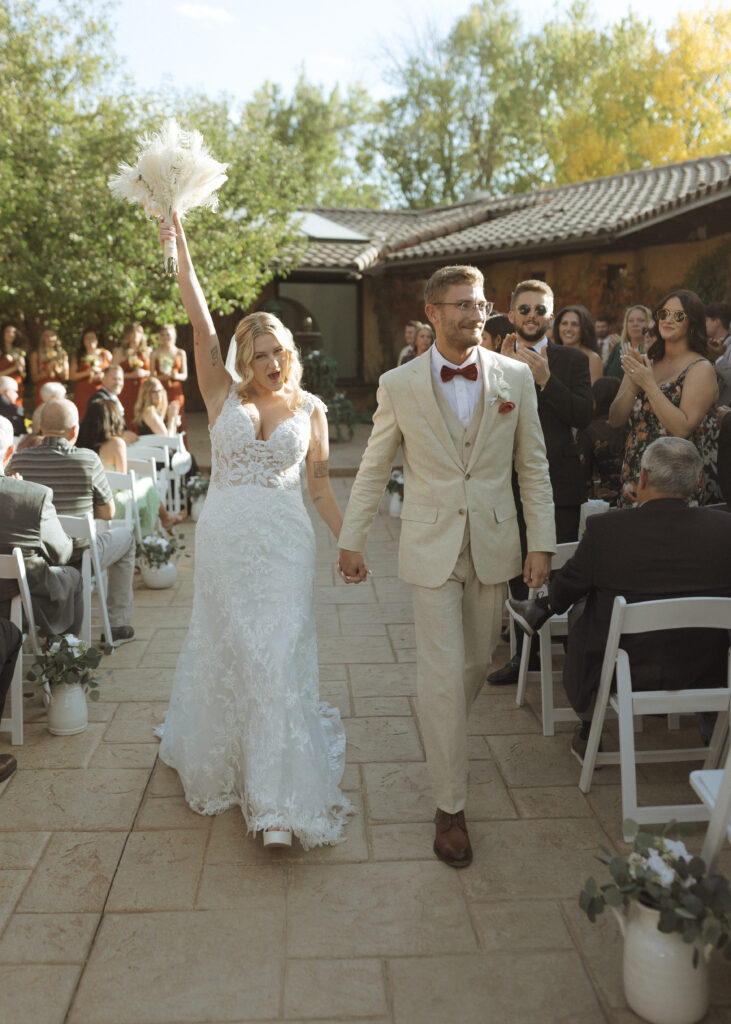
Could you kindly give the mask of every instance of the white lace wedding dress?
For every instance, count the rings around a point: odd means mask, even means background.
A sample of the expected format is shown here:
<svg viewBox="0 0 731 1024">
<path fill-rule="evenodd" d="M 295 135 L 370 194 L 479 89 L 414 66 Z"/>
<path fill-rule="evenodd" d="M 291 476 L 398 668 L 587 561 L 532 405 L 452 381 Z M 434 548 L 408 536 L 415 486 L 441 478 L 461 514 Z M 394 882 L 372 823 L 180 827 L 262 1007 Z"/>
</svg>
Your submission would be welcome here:
<svg viewBox="0 0 731 1024">
<path fill-rule="evenodd" d="M 212 449 L 212 480 L 196 530 L 195 583 L 191 623 L 178 660 L 169 710 L 158 733 L 162 738 L 160 757 L 180 774 L 188 804 L 200 814 L 215 814 L 239 804 L 250 832 L 276 825 L 290 827 L 304 847 L 341 842 L 344 822 L 353 809 L 338 787 L 345 766 L 345 735 L 338 711 L 319 701 L 316 636 L 313 606 L 315 534 L 302 500 L 300 468 L 309 447 L 311 414 L 317 399 L 310 395 L 292 417 L 279 425 L 268 440 L 256 440 L 254 426 L 233 386 L 210 433 Z"/>
</svg>

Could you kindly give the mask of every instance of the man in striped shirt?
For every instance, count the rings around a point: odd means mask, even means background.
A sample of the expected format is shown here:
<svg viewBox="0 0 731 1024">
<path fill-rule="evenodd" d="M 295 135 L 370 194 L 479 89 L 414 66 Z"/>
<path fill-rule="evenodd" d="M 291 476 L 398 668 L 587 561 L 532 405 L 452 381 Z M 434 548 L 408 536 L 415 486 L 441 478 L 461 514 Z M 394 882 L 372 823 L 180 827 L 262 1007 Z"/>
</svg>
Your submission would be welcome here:
<svg viewBox="0 0 731 1024">
<path fill-rule="evenodd" d="M 71 402 L 63 399 L 48 404 L 44 407 L 41 420 L 43 439 L 39 446 L 16 452 L 7 467 L 7 474 L 19 473 L 22 478 L 50 487 L 57 512 L 62 515 L 82 516 L 91 511 L 96 519 L 112 520 L 115 509 L 113 495 L 98 455 L 91 450 L 75 448 L 79 424 L 77 407 Z M 107 604 L 112 635 L 111 642 L 116 645 L 134 639 L 134 630 L 131 625 L 133 606 L 132 584 L 135 549 L 133 534 L 127 526 L 121 524 L 106 532 L 98 534 L 97 542 L 102 566 L 108 573 Z M 80 564 L 84 542 L 75 540 L 72 564 Z"/>
</svg>

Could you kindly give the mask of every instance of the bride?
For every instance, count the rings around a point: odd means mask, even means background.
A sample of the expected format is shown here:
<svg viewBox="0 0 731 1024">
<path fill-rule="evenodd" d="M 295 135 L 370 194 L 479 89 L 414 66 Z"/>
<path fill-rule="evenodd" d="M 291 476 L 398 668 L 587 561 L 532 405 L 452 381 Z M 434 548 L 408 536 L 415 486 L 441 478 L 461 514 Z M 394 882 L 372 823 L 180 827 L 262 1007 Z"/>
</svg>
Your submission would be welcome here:
<svg viewBox="0 0 731 1024">
<path fill-rule="evenodd" d="M 178 215 L 172 227 L 160 226 L 160 241 L 176 237 L 181 297 L 193 327 L 197 379 L 208 412 L 212 453 L 211 484 L 197 525 L 194 599 L 190 626 L 180 653 L 168 712 L 161 730 L 160 758 L 179 772 L 190 808 L 202 814 L 215 814 L 240 805 L 249 831 L 262 831 L 264 846 L 290 846 L 293 833 L 304 848 L 343 841 L 343 826 L 353 808 L 338 788 L 345 764 L 345 735 L 338 711 L 320 702 L 313 602 L 315 555 L 314 531 L 301 497 L 300 467 L 305 460 L 309 495 L 320 516 L 337 538 L 343 518 L 328 479 L 328 428 L 323 403 L 300 388 L 301 367 L 291 334 L 276 317 L 260 311 L 242 319 L 234 332 L 236 384 L 224 366 L 212 319 L 194 270 Z"/>
</svg>

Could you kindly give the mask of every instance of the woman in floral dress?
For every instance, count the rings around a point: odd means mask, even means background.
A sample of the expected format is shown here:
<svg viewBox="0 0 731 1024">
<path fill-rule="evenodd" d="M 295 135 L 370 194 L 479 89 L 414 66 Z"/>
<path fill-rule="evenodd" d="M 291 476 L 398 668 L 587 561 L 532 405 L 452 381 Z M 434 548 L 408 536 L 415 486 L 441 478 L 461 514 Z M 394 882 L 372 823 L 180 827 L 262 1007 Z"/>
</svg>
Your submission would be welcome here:
<svg viewBox="0 0 731 1024">
<path fill-rule="evenodd" d="M 617 428 L 629 424 L 621 481 L 622 489 L 618 503 L 620 507 L 634 504 L 642 454 L 647 446 L 660 436 L 667 435 L 687 438 L 695 443 L 703 459 L 704 471 L 692 499 L 702 505 L 718 500 L 717 469 L 718 432 L 715 405 L 718 395 L 716 376 L 713 366 L 706 357 L 707 347 L 704 306 L 696 294 L 685 289 L 668 294 L 654 314 L 656 339 L 646 356 L 632 350 L 620 357 L 624 376 L 617 396 L 610 408 L 609 423 Z"/>
</svg>

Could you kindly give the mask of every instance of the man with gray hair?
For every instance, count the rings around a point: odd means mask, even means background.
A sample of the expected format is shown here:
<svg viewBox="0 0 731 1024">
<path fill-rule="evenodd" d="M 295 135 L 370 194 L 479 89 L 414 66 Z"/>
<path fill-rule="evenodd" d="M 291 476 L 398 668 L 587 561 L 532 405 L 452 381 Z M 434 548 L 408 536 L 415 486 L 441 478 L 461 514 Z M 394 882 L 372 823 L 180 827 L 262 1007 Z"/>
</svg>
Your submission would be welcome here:
<svg viewBox="0 0 731 1024">
<path fill-rule="evenodd" d="M 24 479 L 43 484 L 52 489 L 55 507 L 61 515 L 82 516 L 91 511 L 96 519 L 112 520 L 115 510 L 113 495 L 98 455 L 91 450 L 75 448 L 79 425 L 78 410 L 73 403 L 64 398 L 45 404 L 41 420 L 43 439 L 37 447 L 16 452 L 8 466 L 8 473 L 19 473 Z M 108 570 L 107 602 L 112 636 L 106 640 L 116 645 L 134 639 L 134 631 L 131 624 L 133 608 L 132 586 L 135 548 L 133 535 L 130 528 L 120 522 L 114 529 L 98 534 L 98 546 L 102 567 Z M 73 563 L 80 565 L 84 542 L 75 541 Z"/>
<path fill-rule="evenodd" d="M 23 435 L 27 433 L 24 416 L 24 408 L 16 404 L 18 399 L 19 392 L 17 380 L 8 376 L 0 376 L 0 415 L 10 422 L 14 435 Z"/>
<path fill-rule="evenodd" d="M 637 490 L 638 506 L 590 517 L 575 555 L 551 578 L 548 598 L 508 602 L 525 632 L 532 636 L 553 613 L 563 613 L 572 606 L 563 681 L 570 701 L 582 720 L 574 735 L 571 751 L 581 760 L 585 751 L 614 600 L 620 594 L 630 603 L 676 597 L 703 596 L 731 597 L 731 515 L 723 511 L 687 505 L 703 466 L 697 448 L 687 439 L 665 436 L 649 445 L 642 458 Z M 724 685 L 729 643 L 725 630 L 688 629 L 681 631 L 662 631 L 624 637 L 622 645 L 630 657 L 633 683 L 640 689 L 671 689 Z"/>
</svg>

